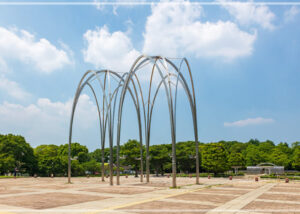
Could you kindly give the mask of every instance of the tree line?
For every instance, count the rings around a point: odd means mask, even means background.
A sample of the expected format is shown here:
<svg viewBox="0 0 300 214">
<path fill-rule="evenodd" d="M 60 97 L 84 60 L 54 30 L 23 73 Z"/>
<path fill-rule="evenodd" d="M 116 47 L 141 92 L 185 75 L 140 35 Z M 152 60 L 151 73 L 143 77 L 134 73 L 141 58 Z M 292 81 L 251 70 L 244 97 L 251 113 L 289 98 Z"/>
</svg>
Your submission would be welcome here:
<svg viewBox="0 0 300 214">
<path fill-rule="evenodd" d="M 207 143 L 199 143 L 200 172 L 221 173 L 232 169 L 232 166 L 239 166 L 244 169 L 248 166 L 253 166 L 263 162 L 270 162 L 290 170 L 300 170 L 300 142 L 295 142 L 290 145 L 286 143 L 280 143 L 276 145 L 270 140 L 261 142 L 256 139 L 252 139 L 247 142 L 229 141 L 223 141 Z M 13 172 L 15 169 L 24 174 L 44 176 L 49 176 L 53 174 L 56 176 L 67 176 L 68 154 L 68 144 L 60 145 L 40 145 L 33 149 L 23 136 L 9 134 L 7 135 L 0 135 L 0 173 L 1 175 Z M 72 171 L 72 176 L 82 176 L 87 173 L 94 174 L 100 174 L 101 170 L 101 148 L 90 153 L 87 147 L 78 143 L 71 143 Z M 150 155 L 150 163 L 151 173 L 162 174 L 171 172 L 172 168 L 171 164 L 171 144 L 151 145 L 149 149 Z M 177 172 L 184 173 L 195 173 L 195 143 L 192 141 L 176 143 L 176 152 Z M 130 169 L 138 173 L 140 165 L 140 143 L 136 140 L 130 140 L 121 146 L 120 151 L 122 169 Z M 108 171 L 109 151 L 109 147 L 104 150 L 105 156 L 105 170 Z M 116 154 L 116 146 L 112 150 Z M 113 159 L 116 163 L 116 155 Z M 145 151 L 143 159 L 145 160 Z"/>
</svg>

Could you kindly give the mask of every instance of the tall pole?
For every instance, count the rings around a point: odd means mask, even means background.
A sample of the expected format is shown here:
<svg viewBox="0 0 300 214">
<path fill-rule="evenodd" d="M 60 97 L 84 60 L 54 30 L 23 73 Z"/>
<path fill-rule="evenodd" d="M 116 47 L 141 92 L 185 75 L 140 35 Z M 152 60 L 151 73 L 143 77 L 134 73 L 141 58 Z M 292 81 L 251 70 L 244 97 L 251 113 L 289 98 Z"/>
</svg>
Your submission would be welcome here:
<svg viewBox="0 0 300 214">
<path fill-rule="evenodd" d="M 110 121 L 109 123 L 109 136 L 110 152 L 110 164 L 109 162 L 110 168 L 110 185 L 113 185 L 113 145 L 111 133 L 111 123 Z M 110 118 L 109 118 L 109 121 L 112 119 Z M 110 117 L 111 117 L 111 113 L 110 112 Z"/>
<path fill-rule="evenodd" d="M 171 123 L 171 127 L 172 143 L 172 187 L 175 188 L 176 188 L 177 184 L 176 183 L 176 136 L 175 125 L 173 109 L 173 105 L 172 104 L 170 110 L 171 120 L 170 118 Z"/>
<path fill-rule="evenodd" d="M 139 125 L 140 141 L 140 182 L 143 182 L 143 174 L 144 176 L 143 169 L 144 171 L 143 166 L 143 150 L 142 137 L 141 124 L 139 121 Z M 140 119 L 139 120 L 140 122 Z"/>
<path fill-rule="evenodd" d="M 68 150 L 68 182 L 70 185 L 71 181 L 71 156 L 70 158 L 71 154 L 71 150 L 69 145 Z"/>
<path fill-rule="evenodd" d="M 200 168 L 199 163 L 199 143 L 197 139 L 195 143 L 196 145 L 196 184 L 200 184 L 199 179 L 199 166 Z"/>
<path fill-rule="evenodd" d="M 200 168 L 199 163 L 199 150 L 198 133 L 197 125 L 196 110 L 196 104 L 194 104 L 194 116 L 193 114 L 194 125 L 195 141 L 195 145 L 196 149 L 195 147 L 196 155 L 196 184 L 200 184 L 199 179 L 199 166 Z"/>
<path fill-rule="evenodd" d="M 120 151 L 120 147 L 121 146 L 117 145 L 117 153 L 116 157 L 117 161 L 117 185 L 120 185 L 120 174 L 119 170 L 120 162 L 119 157 L 120 153 L 119 149 Z"/>
<path fill-rule="evenodd" d="M 147 132 L 146 147 L 146 182 L 149 183 L 150 181 L 150 170 L 149 155 L 149 133 L 147 130 L 148 134 Z"/>
<path fill-rule="evenodd" d="M 176 183 L 176 147 L 174 142 L 172 140 L 172 187 L 175 188 L 176 188 L 177 184 Z"/>
<path fill-rule="evenodd" d="M 105 180 L 105 179 L 104 176 L 105 178 L 104 172 L 105 174 L 105 165 L 104 161 L 105 163 L 104 156 L 104 150 L 102 146 L 102 152 L 101 150 L 102 154 L 101 161 L 101 165 L 102 173 L 101 171 L 102 182 L 106 181 Z"/>
</svg>

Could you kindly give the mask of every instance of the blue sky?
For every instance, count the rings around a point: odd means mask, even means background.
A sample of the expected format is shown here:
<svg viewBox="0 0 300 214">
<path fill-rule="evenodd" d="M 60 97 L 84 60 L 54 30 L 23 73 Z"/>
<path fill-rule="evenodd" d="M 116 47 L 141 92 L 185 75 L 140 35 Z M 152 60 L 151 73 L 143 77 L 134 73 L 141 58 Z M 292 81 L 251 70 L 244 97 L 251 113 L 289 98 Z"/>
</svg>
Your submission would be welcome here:
<svg viewBox="0 0 300 214">
<path fill-rule="evenodd" d="M 84 6 L 16 6 L 0 5 L 0 134 L 12 133 L 23 135 L 34 147 L 41 144 L 61 144 L 67 142 L 70 111 L 76 87 L 82 75 L 89 69 L 110 68 L 122 72 L 127 71 L 137 56 L 143 53 L 151 55 L 163 55 L 169 57 L 185 57 L 189 60 L 193 74 L 196 92 L 200 142 L 207 142 L 225 140 L 234 140 L 247 141 L 251 138 L 262 140 L 270 139 L 277 143 L 282 141 L 290 143 L 300 140 L 300 130 L 299 126 L 300 116 L 300 5 L 258 5 L 253 2 L 224 5 L 221 0 L 219 5 L 198 5 L 187 2 L 180 4 L 165 3 L 161 4 L 131 6 L 127 5 L 101 6 L 94 5 Z M 74 125 L 74 140 L 86 145 L 92 150 L 99 147 L 99 138 L 96 108 L 90 93 L 87 89 L 81 97 Z M 151 144 L 169 143 L 170 139 L 166 104 L 160 97 L 159 105 L 154 114 L 153 130 L 151 138 Z M 179 104 L 177 140 L 193 140 L 192 123 L 187 106 Z M 124 121 L 122 136 L 122 143 L 130 138 L 137 138 L 137 125 L 130 120 L 135 114 L 128 103 Z"/>
</svg>

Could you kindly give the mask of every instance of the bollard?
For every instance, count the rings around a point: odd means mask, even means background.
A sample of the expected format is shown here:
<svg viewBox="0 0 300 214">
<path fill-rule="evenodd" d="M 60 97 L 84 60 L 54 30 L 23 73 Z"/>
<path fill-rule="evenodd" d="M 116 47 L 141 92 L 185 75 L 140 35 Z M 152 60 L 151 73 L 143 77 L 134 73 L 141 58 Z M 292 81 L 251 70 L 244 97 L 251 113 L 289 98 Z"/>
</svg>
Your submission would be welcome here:
<svg viewBox="0 0 300 214">
<path fill-rule="evenodd" d="M 51 174 L 51 178 L 54 178 L 54 176 L 52 172 Z"/>
<path fill-rule="evenodd" d="M 34 178 L 37 178 L 37 174 L 34 174 Z"/>
<path fill-rule="evenodd" d="M 128 178 L 128 175 L 124 176 L 127 178 Z"/>
<path fill-rule="evenodd" d="M 87 177 L 88 178 L 91 176 L 88 174 Z"/>
<path fill-rule="evenodd" d="M 285 183 L 289 183 L 289 178 L 285 178 Z"/>
<path fill-rule="evenodd" d="M 192 176 L 193 175 L 189 174 L 189 178 L 192 178 Z"/>
<path fill-rule="evenodd" d="M 233 177 L 231 176 L 229 176 L 229 180 L 232 180 Z"/>
<path fill-rule="evenodd" d="M 208 175 L 208 179 L 212 178 L 210 177 L 212 176 Z"/>
<path fill-rule="evenodd" d="M 167 178 L 171 177 L 169 176 L 171 175 L 167 175 Z"/>
<path fill-rule="evenodd" d="M 259 179 L 257 178 L 259 177 L 255 177 L 255 180 L 257 183 Z"/>
</svg>

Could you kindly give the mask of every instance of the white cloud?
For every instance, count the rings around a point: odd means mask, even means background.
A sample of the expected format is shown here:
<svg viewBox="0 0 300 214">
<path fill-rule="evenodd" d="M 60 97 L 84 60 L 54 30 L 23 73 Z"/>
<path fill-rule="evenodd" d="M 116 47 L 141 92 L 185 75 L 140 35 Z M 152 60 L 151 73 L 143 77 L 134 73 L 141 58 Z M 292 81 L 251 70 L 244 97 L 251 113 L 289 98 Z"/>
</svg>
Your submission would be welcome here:
<svg viewBox="0 0 300 214">
<path fill-rule="evenodd" d="M 116 71 L 127 72 L 134 61 L 140 54 L 137 50 L 134 49 L 131 41 L 129 37 L 125 33 L 118 31 L 110 33 L 108 28 L 106 26 L 93 30 L 89 30 L 84 34 L 84 38 L 87 46 L 83 51 L 84 57 L 84 61 L 92 64 L 98 68 L 106 68 L 111 69 Z"/>
<path fill-rule="evenodd" d="M 224 8 L 228 10 L 228 11 L 241 25 L 245 25 L 248 26 L 253 24 L 257 24 L 264 28 L 269 30 L 273 30 L 275 27 L 273 23 L 272 23 L 276 17 L 274 13 L 272 13 L 268 7 L 264 5 L 256 5 L 251 1 L 249 2 L 236 2 L 232 4 L 223 5 Z M 229 2 L 227 1 L 220 1 L 223 2 Z"/>
<path fill-rule="evenodd" d="M 10 69 L 8 67 L 6 62 L 0 57 L 0 75 L 5 73 L 9 73 L 10 71 Z"/>
<path fill-rule="evenodd" d="M 66 65 L 72 64 L 72 61 L 66 51 L 62 49 L 59 49 L 49 42 L 47 39 L 43 38 L 36 40 L 35 36 L 27 31 L 15 29 L 11 30 L 5 29 L 7 28 L 0 27 L 0 58 L 3 60 L 18 60 L 26 64 L 30 64 L 34 66 L 38 71 L 42 72 L 49 73 L 55 70 L 63 68 Z"/>
<path fill-rule="evenodd" d="M 5 75 L 11 72 L 11 71 L 4 60 L 0 58 L 0 91 L 4 92 L 5 94 L 10 96 L 16 99 L 21 100 L 25 100 L 31 97 L 31 94 L 26 91 L 20 87 L 18 83 L 14 81 L 9 80 Z"/>
<path fill-rule="evenodd" d="M 26 91 L 20 87 L 18 83 L 14 81 L 12 81 L 8 79 L 3 75 L 0 74 L 0 90 L 3 91 L 10 96 L 16 99 L 21 100 L 25 100 L 31 97 L 31 94 Z"/>
<path fill-rule="evenodd" d="M 118 14 L 117 10 L 119 7 L 119 5 L 123 5 L 121 6 L 124 7 L 131 8 L 135 6 L 135 3 L 138 3 L 148 1 L 146 0 L 129 0 L 131 1 L 125 0 L 116 0 L 112 2 L 113 1 L 107 0 L 93 0 L 94 4 L 95 4 L 96 8 L 102 12 L 104 12 L 107 7 L 106 3 L 109 3 L 112 8 L 112 11 L 114 15 L 118 16 Z"/>
<path fill-rule="evenodd" d="M 202 7 L 193 5 L 186 1 L 185 4 L 156 4 L 152 6 L 152 13 L 147 19 L 144 36 L 144 43 L 143 52 L 150 55 L 163 55 L 171 57 L 193 55 L 198 58 L 203 57 L 219 57 L 229 61 L 240 57 L 251 55 L 253 51 L 253 44 L 256 39 L 256 32 L 250 33 L 240 30 L 236 24 L 230 21 L 204 22 L 200 22 Z"/>
<path fill-rule="evenodd" d="M 50 143 L 59 144 L 66 143 L 68 138 L 68 133 L 69 123 L 73 99 L 71 99 L 65 102 L 52 102 L 50 99 L 42 98 L 35 103 L 27 106 L 5 102 L 0 105 L 0 128 L 2 133 L 16 133 L 24 135 L 33 145 L 39 145 L 43 143 Z M 88 95 L 82 94 L 79 100 L 75 115 L 75 126 L 80 128 L 82 130 L 86 130 L 95 126 L 95 122 L 97 119 L 97 110 L 95 106 Z"/>
<path fill-rule="evenodd" d="M 243 120 L 241 120 L 233 122 L 225 122 L 224 125 L 226 127 L 242 127 L 250 125 L 253 125 L 266 124 L 275 122 L 274 119 L 258 117 L 256 118 L 250 118 Z"/>
<path fill-rule="evenodd" d="M 142 52 L 148 55 L 162 55 L 170 57 L 180 57 L 190 55 L 200 58 L 202 57 L 209 58 L 215 57 L 220 58 L 226 61 L 251 55 L 253 51 L 253 44 L 257 37 L 255 29 L 252 33 L 240 30 L 236 24 L 230 21 L 204 22 L 198 21 L 201 16 L 202 8 L 198 6 L 186 2 L 183 4 L 154 4 L 151 9 L 152 13 L 147 19 L 144 35 L 144 44 Z M 83 35 L 86 45 L 83 51 L 84 61 L 93 64 L 97 69 L 102 68 L 108 68 L 119 71 L 128 71 L 135 59 L 140 55 L 139 51 L 135 49 L 129 36 L 130 28 L 127 33 L 119 31 L 110 32 L 107 26 L 103 26 L 93 30 L 89 30 Z"/>
<path fill-rule="evenodd" d="M 292 6 L 289 10 L 285 11 L 284 16 L 284 21 L 286 22 L 290 22 L 294 20 L 297 15 L 298 15 L 300 11 L 298 7 L 294 6 Z"/>
</svg>

